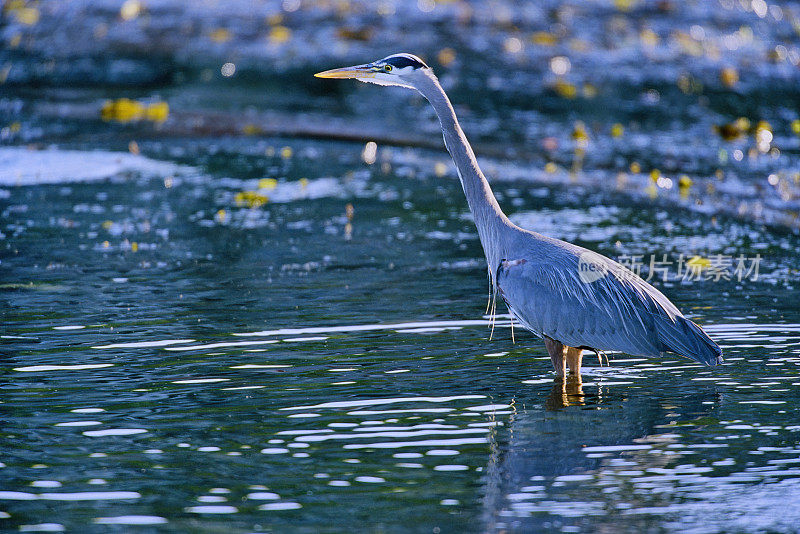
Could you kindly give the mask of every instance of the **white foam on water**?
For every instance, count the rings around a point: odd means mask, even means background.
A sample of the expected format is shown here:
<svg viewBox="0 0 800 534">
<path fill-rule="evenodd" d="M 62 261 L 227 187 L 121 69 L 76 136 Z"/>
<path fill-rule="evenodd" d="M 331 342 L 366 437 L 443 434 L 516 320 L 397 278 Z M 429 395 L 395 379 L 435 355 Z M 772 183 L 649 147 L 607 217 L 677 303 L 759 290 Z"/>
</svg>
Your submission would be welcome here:
<svg viewBox="0 0 800 534">
<path fill-rule="evenodd" d="M 463 328 L 459 326 L 454 327 L 430 327 L 420 328 L 398 329 L 397 332 L 400 333 L 435 333 L 442 332 L 450 330 L 458 330 Z"/>
<path fill-rule="evenodd" d="M 130 491 L 109 491 L 107 492 L 83 492 L 61 493 L 43 493 L 38 496 L 40 499 L 60 501 L 82 501 L 105 500 L 116 500 L 137 499 L 141 498 L 141 493 Z"/>
<path fill-rule="evenodd" d="M 566 482 L 575 482 L 592 480 L 594 478 L 593 475 L 585 474 L 578 474 L 574 475 L 563 475 L 555 477 L 555 481 Z"/>
<path fill-rule="evenodd" d="M 284 454 L 289 452 L 289 449 L 283 448 L 279 448 L 275 447 L 273 448 L 265 448 L 260 451 L 263 454 Z"/>
<path fill-rule="evenodd" d="M 132 173 L 157 176 L 167 176 L 191 169 L 171 163 L 155 160 L 139 155 L 122 152 L 61 150 L 53 148 L 42 150 L 33 150 L 23 147 L 0 147 L 0 185 L 11 186 L 70 183 L 102 180 Z"/>
<path fill-rule="evenodd" d="M 459 439 L 447 439 L 398 442 L 381 442 L 361 444 L 344 444 L 343 449 L 367 449 L 371 448 L 380 449 L 385 449 L 411 447 L 426 447 L 451 446 L 477 444 L 484 444 L 488 443 L 488 438 L 463 438 Z"/>
<path fill-rule="evenodd" d="M 557 501 L 541 501 L 537 503 L 533 503 L 528 501 L 519 501 L 512 503 L 511 508 L 518 514 L 547 513 L 564 517 L 581 517 L 593 515 L 600 516 L 606 514 L 604 502 L 581 502 L 572 500 L 567 502 Z"/>
<path fill-rule="evenodd" d="M 362 194 L 367 182 L 362 177 L 356 177 L 343 183 L 341 179 L 330 177 L 322 177 L 314 179 L 307 179 L 303 181 L 279 181 L 273 188 L 260 189 L 269 199 L 269 203 L 287 203 L 299 200 L 329 198 L 352 198 L 347 195 Z"/>
<path fill-rule="evenodd" d="M 277 493 L 269 492 L 254 492 L 253 493 L 249 493 L 246 497 L 253 500 L 277 500 L 281 498 Z"/>
<path fill-rule="evenodd" d="M 375 432 L 398 431 L 403 431 L 427 429 L 457 429 L 457 425 L 432 423 L 427 423 L 411 426 L 361 426 L 358 428 L 354 428 L 355 431 L 362 432 Z M 368 425 L 373 422 L 364 422 L 363 425 Z"/>
<path fill-rule="evenodd" d="M 438 465 L 433 468 L 436 471 L 464 471 L 469 469 L 469 467 L 465 465 L 457 464 L 448 464 L 446 465 Z"/>
<path fill-rule="evenodd" d="M 500 410 L 510 408 L 512 405 L 504 404 L 490 404 L 486 405 L 476 406 L 464 408 L 465 410 L 478 411 L 476 412 L 493 411 Z"/>
<path fill-rule="evenodd" d="M 63 524 L 55 523 L 42 523 L 40 524 L 34 524 L 20 525 L 19 530 L 21 532 L 63 532 L 66 530 Z"/>
<path fill-rule="evenodd" d="M 332 433 L 333 431 L 329 429 L 310 429 L 308 430 L 293 430 L 279 431 L 274 435 L 307 435 L 321 433 Z"/>
<path fill-rule="evenodd" d="M 13 371 L 24 372 L 34 372 L 57 371 L 62 371 L 85 370 L 105 368 L 113 366 L 113 364 L 81 364 L 79 365 L 41 365 L 29 366 L 14 368 Z"/>
<path fill-rule="evenodd" d="M 385 482 L 385 479 L 381 477 L 369 476 L 357 476 L 354 481 L 365 483 L 381 483 Z"/>
<path fill-rule="evenodd" d="M 602 452 L 619 452 L 628 451 L 647 450 L 652 449 L 652 445 L 637 445 L 632 444 L 628 445 L 619 445 L 599 446 L 595 446 L 585 447 L 581 450 L 585 453 Z"/>
<path fill-rule="evenodd" d="M 292 366 L 290 365 L 265 364 L 264 364 L 245 364 L 243 365 L 231 366 L 230 369 L 267 369 L 288 368 Z"/>
<path fill-rule="evenodd" d="M 767 332 L 777 332 L 785 334 L 790 333 L 800 334 L 800 324 L 791 323 L 781 324 L 780 323 L 770 324 L 740 323 L 723 323 L 721 324 L 706 324 L 702 326 L 705 331 L 721 335 L 732 333 Z"/>
<path fill-rule="evenodd" d="M 281 411 L 292 410 L 312 409 L 327 408 L 354 408 L 364 406 L 372 406 L 405 402 L 429 402 L 433 403 L 448 402 L 459 400 L 477 399 L 486 398 L 484 395 L 459 395 L 461 396 L 438 397 L 405 397 L 347 401 L 339 401 L 310 405 L 280 408 Z"/>
<path fill-rule="evenodd" d="M 97 524 L 122 525 L 149 525 L 164 524 L 168 522 L 166 518 L 158 516 L 138 515 L 124 515 L 126 516 L 104 517 L 95 518 L 93 522 Z"/>
<path fill-rule="evenodd" d="M 62 486 L 61 482 L 53 480 L 38 480 L 30 482 L 30 487 L 45 488 L 56 488 Z"/>
<path fill-rule="evenodd" d="M 172 383 L 177 384 L 198 384 L 213 383 L 226 382 L 230 380 L 226 378 L 203 378 L 199 379 L 189 379 L 173 381 Z"/>
<path fill-rule="evenodd" d="M 91 347 L 94 349 L 104 349 L 127 348 L 146 348 L 159 347 L 177 344 L 188 343 L 194 342 L 194 339 L 179 339 L 175 340 L 162 340 L 141 342 L 119 343 Z"/>
<path fill-rule="evenodd" d="M 206 344 L 177 347 L 168 347 L 164 350 L 171 351 L 185 351 L 207 349 L 212 349 L 228 347 L 246 346 L 271 344 L 278 343 L 278 340 L 267 340 L 263 341 L 230 342 L 222 342 Z"/>
<path fill-rule="evenodd" d="M 11 491 L 0 491 L 0 500 L 35 500 L 39 497 L 35 494 L 27 492 Z"/>
<path fill-rule="evenodd" d="M 532 229 L 549 236 L 570 241 L 580 238 L 590 241 L 608 241 L 624 230 L 617 222 L 620 209 L 615 206 L 594 206 L 589 208 L 577 209 L 573 208 L 551 209 L 542 209 L 534 211 L 524 211 L 511 214 L 510 219 L 521 228 Z M 634 237 L 643 233 L 641 230 L 625 226 L 624 231 L 634 233 Z"/>
<path fill-rule="evenodd" d="M 236 513 L 239 511 L 236 507 L 228 505 L 202 505 L 200 506 L 194 506 L 185 508 L 185 511 L 190 513 L 209 514 L 227 514 Z"/>
<path fill-rule="evenodd" d="M 258 506 L 258 510 L 270 511 L 289 510 L 298 509 L 302 507 L 299 503 L 293 502 L 279 502 L 275 503 L 269 503 Z"/>
<path fill-rule="evenodd" d="M 215 503 L 226 502 L 227 498 L 221 496 L 213 495 L 204 495 L 198 497 L 197 500 L 198 502 L 209 503 Z"/>
<path fill-rule="evenodd" d="M 82 433 L 84 436 L 91 437 L 122 436 L 126 436 L 139 434 L 149 432 L 145 429 L 127 428 L 118 428 L 116 429 L 110 429 L 91 431 L 86 431 Z"/>
<path fill-rule="evenodd" d="M 363 415 L 367 416 L 378 415 L 384 415 L 412 413 L 448 413 L 454 411 L 454 408 L 412 408 L 410 409 L 378 410 L 358 410 L 347 412 L 347 415 Z"/>
<path fill-rule="evenodd" d="M 317 435 L 299 436 L 294 440 L 305 442 L 320 442 L 332 440 L 348 440 L 366 438 L 384 437 L 389 438 L 402 438 L 432 435 L 451 435 L 474 434 L 484 434 L 489 430 L 484 428 L 466 428 L 468 429 L 450 430 L 439 429 L 429 430 L 406 431 L 369 432 L 357 433 L 338 433 Z"/>
<path fill-rule="evenodd" d="M 487 326 L 492 323 L 488 320 L 463 320 L 459 321 L 442 321 L 420 322 L 411 322 L 391 324 L 374 324 L 297 328 L 287 328 L 254 332 L 233 334 L 239 336 L 267 336 L 290 335 L 317 334 L 340 332 L 358 332 L 388 330 L 396 330 L 426 328 L 454 328 L 472 326 Z M 501 326 L 499 323 L 494 326 Z"/>
</svg>

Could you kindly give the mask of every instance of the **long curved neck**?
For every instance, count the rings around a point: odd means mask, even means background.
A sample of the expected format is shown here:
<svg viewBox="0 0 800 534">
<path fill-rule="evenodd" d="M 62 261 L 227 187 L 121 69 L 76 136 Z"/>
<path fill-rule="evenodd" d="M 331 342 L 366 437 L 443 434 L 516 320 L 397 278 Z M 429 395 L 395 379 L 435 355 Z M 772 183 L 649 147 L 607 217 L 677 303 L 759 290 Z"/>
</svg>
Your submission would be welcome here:
<svg viewBox="0 0 800 534">
<path fill-rule="evenodd" d="M 501 209 L 487 180 L 480 169 L 473 151 L 458 121 L 449 99 L 433 73 L 426 73 L 416 85 L 419 92 L 430 102 L 437 114 L 440 121 L 446 147 L 456 165 L 461 183 L 478 230 L 482 245 L 491 269 L 495 268 L 501 258 L 495 256 L 500 253 L 497 249 L 499 233 L 511 224 Z"/>
</svg>

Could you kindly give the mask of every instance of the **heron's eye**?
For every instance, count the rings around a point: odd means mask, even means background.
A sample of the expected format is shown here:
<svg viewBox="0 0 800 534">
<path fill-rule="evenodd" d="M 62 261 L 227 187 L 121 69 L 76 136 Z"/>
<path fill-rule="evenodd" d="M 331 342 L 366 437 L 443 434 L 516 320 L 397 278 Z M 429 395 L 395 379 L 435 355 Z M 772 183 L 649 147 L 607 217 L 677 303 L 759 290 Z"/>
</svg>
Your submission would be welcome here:
<svg viewBox="0 0 800 534">
<path fill-rule="evenodd" d="M 391 72 L 393 68 L 392 65 L 387 64 L 387 65 L 384 66 L 384 70 L 387 72 Z"/>
</svg>

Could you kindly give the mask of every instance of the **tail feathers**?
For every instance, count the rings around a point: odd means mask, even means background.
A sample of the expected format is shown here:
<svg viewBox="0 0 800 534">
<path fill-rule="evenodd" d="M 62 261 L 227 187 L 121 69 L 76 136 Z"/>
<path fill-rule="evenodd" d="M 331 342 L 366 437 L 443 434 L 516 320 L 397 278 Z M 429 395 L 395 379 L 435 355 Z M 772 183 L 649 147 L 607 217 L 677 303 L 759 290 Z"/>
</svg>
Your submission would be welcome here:
<svg viewBox="0 0 800 534">
<path fill-rule="evenodd" d="M 723 362 L 721 349 L 705 332 L 701 327 L 686 318 L 680 316 L 675 318 L 675 322 L 665 318 L 656 323 L 659 339 L 662 345 L 662 350 L 675 352 L 704 364 L 713 366 Z"/>
</svg>

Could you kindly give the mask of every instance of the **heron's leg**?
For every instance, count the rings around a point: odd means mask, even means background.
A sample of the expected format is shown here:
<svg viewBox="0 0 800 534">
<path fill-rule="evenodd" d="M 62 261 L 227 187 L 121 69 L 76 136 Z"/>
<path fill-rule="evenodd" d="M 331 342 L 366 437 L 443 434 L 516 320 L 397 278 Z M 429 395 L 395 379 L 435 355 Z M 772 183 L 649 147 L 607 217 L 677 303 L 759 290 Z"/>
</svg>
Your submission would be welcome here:
<svg viewBox="0 0 800 534">
<path fill-rule="evenodd" d="M 566 358 L 566 362 L 572 374 L 580 375 L 580 371 L 582 360 L 583 349 L 564 346 L 564 350 Z"/>
<path fill-rule="evenodd" d="M 566 362 L 564 358 L 565 352 L 565 348 L 563 344 L 544 336 L 544 342 L 551 359 L 555 371 L 558 376 L 563 377 L 566 375 Z"/>
</svg>

